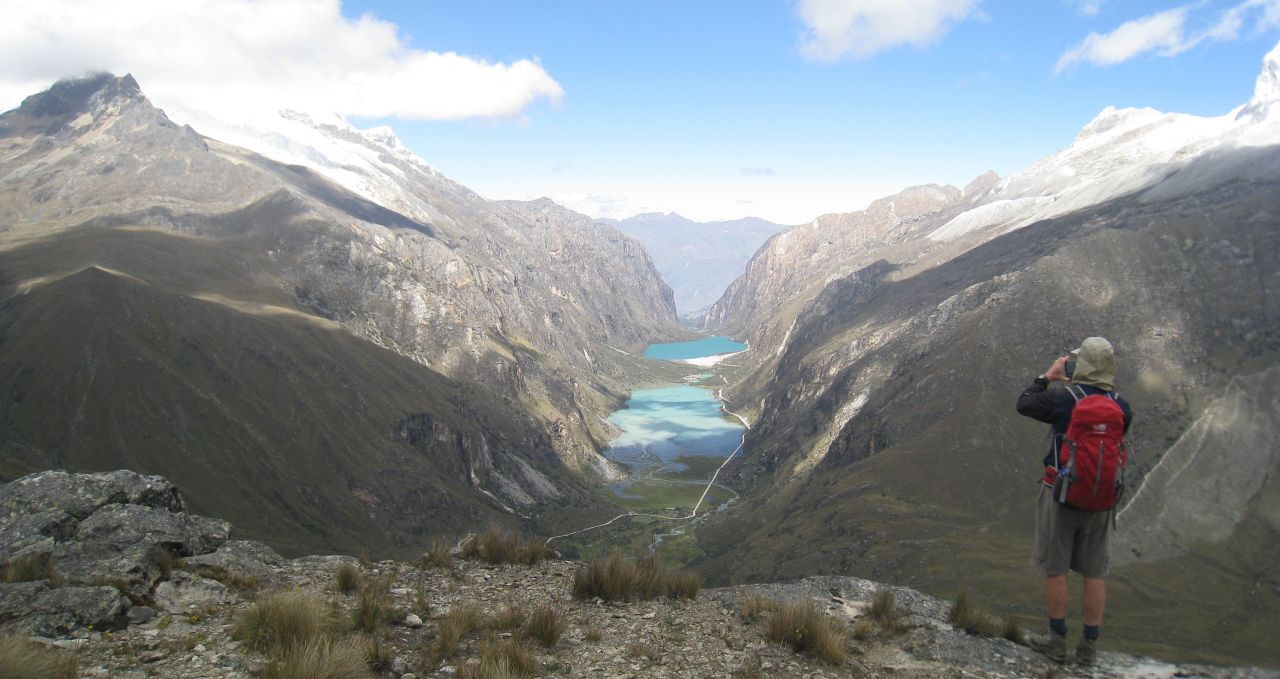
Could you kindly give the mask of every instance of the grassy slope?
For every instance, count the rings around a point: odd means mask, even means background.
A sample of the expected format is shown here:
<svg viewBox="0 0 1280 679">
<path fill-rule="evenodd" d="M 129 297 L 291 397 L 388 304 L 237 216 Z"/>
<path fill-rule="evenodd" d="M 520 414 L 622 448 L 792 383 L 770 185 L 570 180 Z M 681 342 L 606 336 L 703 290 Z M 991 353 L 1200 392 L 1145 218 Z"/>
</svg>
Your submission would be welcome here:
<svg viewBox="0 0 1280 679">
<path fill-rule="evenodd" d="M 282 306 L 289 296 L 271 285 L 272 264 L 253 254 L 262 250 L 235 239 L 201 239 L 148 230 L 84 229 L 0 254 L 5 298 L 0 309 L 0 432 L 0 456 L 7 476 L 52 466 L 84 471 L 125 467 L 167 476 L 181 487 L 195 512 L 229 519 L 241 535 L 264 539 L 286 552 L 367 550 L 376 554 L 416 555 L 422 536 L 471 529 L 489 520 L 513 520 L 469 485 L 467 467 L 485 440 L 496 457 L 517 452 L 570 493 L 546 522 L 555 525 L 603 510 L 599 502 L 558 464 L 545 439 L 521 416 L 487 392 L 453 382 L 416 363 L 302 314 L 264 313 L 241 302 Z M 64 276 L 17 294 L 24 281 L 51 273 Z M 192 297 L 209 292 L 236 300 L 236 307 Z M 91 265 L 128 273 L 131 277 L 108 273 Z"/>
</svg>

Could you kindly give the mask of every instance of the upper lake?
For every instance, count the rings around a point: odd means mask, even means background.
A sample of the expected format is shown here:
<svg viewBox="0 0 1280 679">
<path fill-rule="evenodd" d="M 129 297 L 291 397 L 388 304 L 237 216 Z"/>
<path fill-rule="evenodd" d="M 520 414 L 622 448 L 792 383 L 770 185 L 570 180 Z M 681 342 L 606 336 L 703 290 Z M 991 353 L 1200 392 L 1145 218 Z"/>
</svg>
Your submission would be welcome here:
<svg viewBox="0 0 1280 679">
<path fill-rule="evenodd" d="M 675 361 L 705 357 L 738 352 L 746 349 L 747 345 L 722 336 L 711 336 L 697 340 L 682 342 L 653 344 L 648 346 L 644 353 L 646 357 L 670 361 Z"/>
</svg>

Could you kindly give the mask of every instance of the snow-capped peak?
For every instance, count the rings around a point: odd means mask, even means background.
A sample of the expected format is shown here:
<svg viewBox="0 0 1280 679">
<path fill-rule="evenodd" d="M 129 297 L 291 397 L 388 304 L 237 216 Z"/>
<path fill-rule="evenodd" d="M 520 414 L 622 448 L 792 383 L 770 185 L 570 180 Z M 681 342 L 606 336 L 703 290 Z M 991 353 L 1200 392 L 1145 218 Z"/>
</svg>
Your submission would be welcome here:
<svg viewBox="0 0 1280 679">
<path fill-rule="evenodd" d="M 1221 116 L 1209 117 L 1163 112 L 1148 108 L 1120 109 L 1108 106 L 1083 128 L 1069 147 L 1040 161 L 1023 172 L 1005 178 L 973 208 L 958 215 L 928 235 L 933 240 L 946 241 L 992 226 L 1000 233 L 1146 189 L 1165 180 L 1212 152 L 1280 144 L 1280 43 L 1265 56 L 1251 102 Z M 1225 175 L 1214 175 L 1217 182 L 1229 178 Z M 1206 178 L 1204 166 L 1195 175 Z"/>
</svg>

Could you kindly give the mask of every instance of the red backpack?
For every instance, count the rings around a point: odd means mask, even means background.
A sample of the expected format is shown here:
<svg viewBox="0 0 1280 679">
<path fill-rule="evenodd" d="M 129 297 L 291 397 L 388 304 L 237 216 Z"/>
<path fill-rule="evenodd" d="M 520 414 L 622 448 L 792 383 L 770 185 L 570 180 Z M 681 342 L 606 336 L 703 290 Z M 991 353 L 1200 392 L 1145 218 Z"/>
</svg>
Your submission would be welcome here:
<svg viewBox="0 0 1280 679">
<path fill-rule="evenodd" d="M 1059 469 L 1054 485 L 1054 496 L 1058 502 L 1086 511 L 1106 511 L 1115 507 L 1124 491 L 1123 473 L 1130 453 L 1124 441 L 1124 413 L 1113 393 L 1087 395 L 1078 385 L 1068 385 L 1068 390 L 1076 401 L 1064 439 L 1059 450 Z"/>
</svg>

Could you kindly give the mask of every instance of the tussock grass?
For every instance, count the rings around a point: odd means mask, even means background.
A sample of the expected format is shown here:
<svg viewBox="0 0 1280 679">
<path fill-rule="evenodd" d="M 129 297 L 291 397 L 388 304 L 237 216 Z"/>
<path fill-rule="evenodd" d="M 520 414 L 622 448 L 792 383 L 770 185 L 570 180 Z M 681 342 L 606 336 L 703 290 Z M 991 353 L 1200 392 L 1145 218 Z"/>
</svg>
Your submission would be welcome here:
<svg viewBox="0 0 1280 679">
<path fill-rule="evenodd" d="M 527 629 L 528 635 L 546 647 L 553 647 L 567 628 L 568 623 L 565 617 L 555 608 L 547 604 L 542 604 L 536 608 L 530 616 Z"/>
<path fill-rule="evenodd" d="M 7 635 L 0 635 L 0 676 L 9 679 L 75 679 L 78 675 L 78 662 L 74 654 L 44 647 L 23 637 Z"/>
<path fill-rule="evenodd" d="M 480 662 L 460 665 L 458 675 L 460 679 L 521 679 L 535 676 L 537 669 L 536 660 L 528 648 L 522 643 L 509 639 L 507 640 L 482 642 L 480 646 Z"/>
<path fill-rule="evenodd" d="M 752 593 L 743 598 L 740 604 L 740 617 L 747 622 L 753 622 L 758 621 L 762 617 L 764 613 L 772 611 L 777 605 L 777 602 L 756 593 Z"/>
<path fill-rule="evenodd" d="M 908 626 L 905 618 L 897 607 L 895 593 L 890 589 L 880 589 L 874 597 L 868 613 L 869 617 L 877 623 L 882 630 L 891 633 L 898 633 L 906 630 Z"/>
<path fill-rule="evenodd" d="M 422 563 L 423 567 L 433 566 L 443 568 L 452 568 L 454 564 L 454 558 L 452 552 L 452 546 L 448 540 L 443 536 L 439 536 L 432 539 L 428 544 L 427 548 L 422 557 Z"/>
<path fill-rule="evenodd" d="M 594 626 L 587 629 L 584 634 L 584 640 L 590 643 L 596 643 L 602 640 L 603 634 L 599 628 Z"/>
<path fill-rule="evenodd" d="M 844 633 L 837 621 L 819 611 L 813 601 L 792 601 L 779 604 L 772 612 L 765 636 L 771 641 L 788 646 L 797 652 L 807 654 L 838 666 L 844 661 L 846 650 L 846 641 Z"/>
<path fill-rule="evenodd" d="M 864 618 L 854 624 L 851 633 L 854 638 L 860 640 L 866 640 L 874 637 L 878 630 L 876 623 L 870 619 Z"/>
<path fill-rule="evenodd" d="M 512 604 L 508 604 L 504 609 L 490 619 L 488 626 L 494 629 L 504 631 L 513 631 L 524 625 L 527 617 L 526 613 L 523 608 L 518 605 Z"/>
<path fill-rule="evenodd" d="M 1011 618 L 1005 617 L 1002 622 L 1001 637 L 1016 644 L 1025 646 L 1029 644 L 1023 629 Z"/>
<path fill-rule="evenodd" d="M 317 595 L 301 591 L 286 591 L 269 594 L 241 614 L 232 632 L 233 637 L 244 642 L 246 646 L 262 652 L 287 651 L 296 646 L 308 644 L 322 637 L 330 625 L 328 611 L 325 602 Z"/>
<path fill-rule="evenodd" d="M 338 566 L 335 576 L 335 583 L 338 591 L 347 594 L 351 593 L 360 588 L 363 582 L 363 573 L 358 567 L 349 563 L 343 563 Z"/>
<path fill-rule="evenodd" d="M 463 557 L 478 559 L 491 564 L 505 564 L 509 563 L 531 565 L 535 564 L 548 556 L 549 552 L 543 540 L 535 537 L 519 535 L 505 530 L 495 524 L 490 524 L 484 531 L 467 542 L 464 546 L 462 552 Z"/>
<path fill-rule="evenodd" d="M 1004 631 L 1004 624 L 989 612 L 972 602 L 967 593 L 962 593 L 953 604 L 948 616 L 949 622 L 955 627 L 963 630 L 968 634 L 987 637 L 1000 637 Z"/>
<path fill-rule="evenodd" d="M 390 583 L 387 579 L 377 578 L 364 583 L 360 588 L 352 618 L 355 629 L 366 632 L 375 633 L 384 624 L 395 622 L 399 616 L 390 596 Z"/>
<path fill-rule="evenodd" d="M 439 659 L 452 657 L 457 651 L 462 640 L 467 634 L 480 628 L 482 621 L 482 615 L 478 606 L 472 602 L 460 602 L 452 607 L 448 614 L 437 623 L 437 638 L 433 653 Z"/>
<path fill-rule="evenodd" d="M 573 594 L 575 598 L 586 599 L 597 597 L 610 601 L 644 600 L 664 596 L 675 599 L 691 600 L 695 598 L 702 585 L 700 577 L 690 571 L 665 568 L 655 555 L 636 562 L 628 559 L 618 550 L 612 550 L 605 556 L 588 563 L 575 572 L 573 583 Z"/>
<path fill-rule="evenodd" d="M 324 636 L 317 636 L 287 648 L 269 664 L 263 675 L 265 679 L 372 679 L 375 675 L 370 672 L 366 660 L 366 652 L 363 641 L 357 637 L 340 640 L 332 640 Z"/>
<path fill-rule="evenodd" d="M 171 548 L 163 544 L 156 546 L 155 553 L 156 563 L 160 570 L 163 580 L 167 580 L 171 579 L 173 571 L 180 568 L 183 564 L 182 560 L 176 552 Z"/>
<path fill-rule="evenodd" d="M 46 552 L 28 554 L 17 558 L 0 566 L 0 581 L 8 583 L 46 580 L 55 581 L 59 580 L 51 554 Z"/>
<path fill-rule="evenodd" d="M 367 668 L 375 672 L 386 672 L 390 670 L 394 659 L 393 649 L 383 645 L 377 635 L 356 634 L 352 638 L 362 650 Z"/>
</svg>

